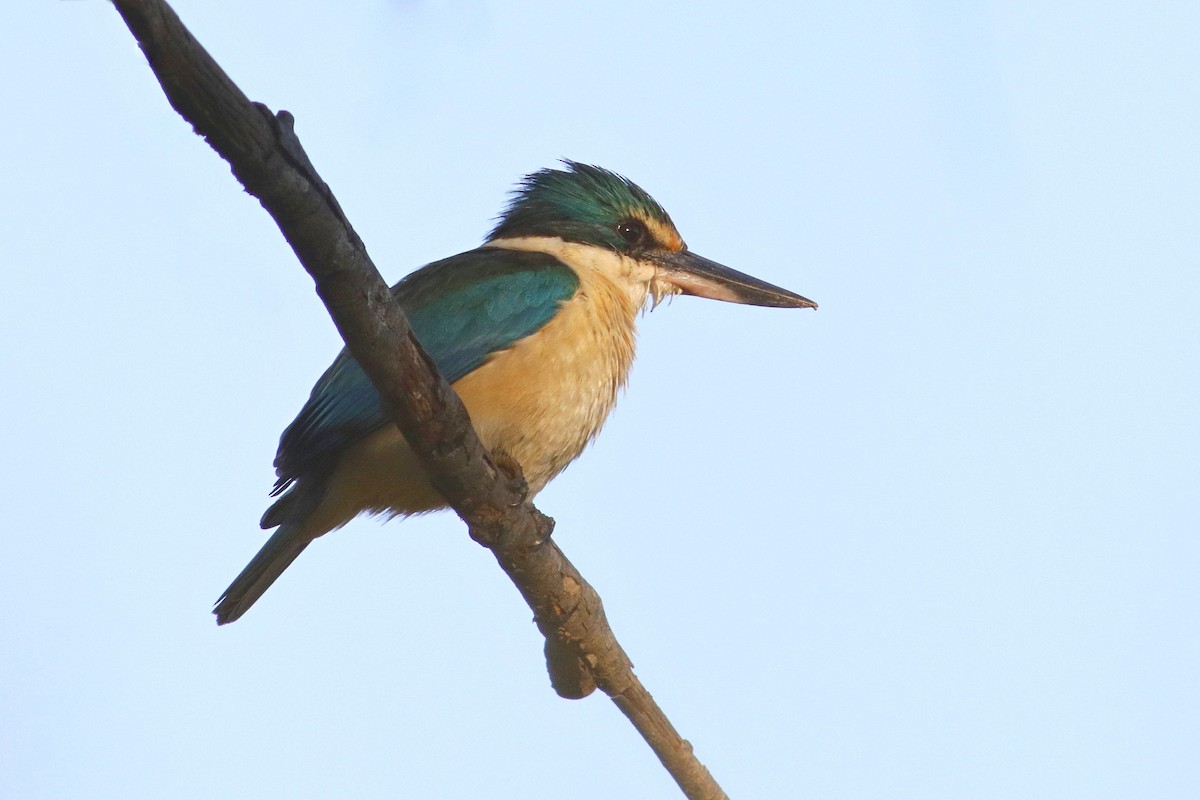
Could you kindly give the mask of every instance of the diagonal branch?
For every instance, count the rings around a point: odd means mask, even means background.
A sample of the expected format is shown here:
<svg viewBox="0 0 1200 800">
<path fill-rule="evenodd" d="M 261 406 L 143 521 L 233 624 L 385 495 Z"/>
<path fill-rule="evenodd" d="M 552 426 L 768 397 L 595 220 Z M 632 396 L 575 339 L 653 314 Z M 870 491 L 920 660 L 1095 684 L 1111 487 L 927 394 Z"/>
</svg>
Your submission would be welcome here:
<svg viewBox="0 0 1200 800">
<path fill-rule="evenodd" d="M 489 548 L 534 612 L 536 623 L 546 639 L 547 663 L 555 690 L 564 697 L 584 697 L 599 686 L 630 719 L 689 798 L 722 798 L 726 796 L 632 672 L 632 665 L 606 622 L 600 598 L 549 538 L 554 523 L 529 503 L 523 478 L 509 459 L 494 459 L 481 444 L 460 401 L 415 339 L 402 313 L 331 192 L 310 163 L 294 133 L 289 112 L 274 114 L 242 93 L 162 0 L 114 0 L 114 4 L 137 40 L 173 108 L 231 165 L 234 175 L 271 215 L 310 276 L 345 342 L 377 388 L 387 408 L 438 489 L 468 526 L 472 539 Z"/>
</svg>

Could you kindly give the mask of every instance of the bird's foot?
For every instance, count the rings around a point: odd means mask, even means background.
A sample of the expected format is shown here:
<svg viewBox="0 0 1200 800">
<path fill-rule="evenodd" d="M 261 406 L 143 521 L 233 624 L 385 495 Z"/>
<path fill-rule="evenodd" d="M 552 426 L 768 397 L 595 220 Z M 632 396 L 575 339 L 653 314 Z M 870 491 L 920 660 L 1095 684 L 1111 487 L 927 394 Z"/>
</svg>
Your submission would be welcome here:
<svg viewBox="0 0 1200 800">
<path fill-rule="evenodd" d="M 518 461 L 504 450 L 494 449 L 491 453 L 494 464 L 498 467 L 502 478 L 510 489 L 518 498 L 510 504 L 515 507 L 529 500 L 529 488 Z"/>
</svg>

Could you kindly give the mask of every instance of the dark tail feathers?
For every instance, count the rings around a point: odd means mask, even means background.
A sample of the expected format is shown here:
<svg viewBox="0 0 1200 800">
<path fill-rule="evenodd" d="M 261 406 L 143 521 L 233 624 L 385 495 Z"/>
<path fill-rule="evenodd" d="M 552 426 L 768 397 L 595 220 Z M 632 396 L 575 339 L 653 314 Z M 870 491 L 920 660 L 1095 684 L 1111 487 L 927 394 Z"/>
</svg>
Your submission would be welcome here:
<svg viewBox="0 0 1200 800">
<path fill-rule="evenodd" d="M 311 542 L 311 538 L 301 533 L 300 526 L 288 521 L 281 526 L 234 580 L 218 600 L 213 610 L 220 626 L 238 619 L 249 609 Z"/>
<path fill-rule="evenodd" d="M 218 599 L 213 610 L 219 625 L 224 625 L 241 617 L 262 595 L 320 532 L 312 533 L 306 529 L 309 518 L 324 497 L 324 481 L 314 481 L 308 486 L 298 485 L 277 501 L 264 516 L 263 527 L 270 527 L 269 522 L 280 526 Z"/>
</svg>

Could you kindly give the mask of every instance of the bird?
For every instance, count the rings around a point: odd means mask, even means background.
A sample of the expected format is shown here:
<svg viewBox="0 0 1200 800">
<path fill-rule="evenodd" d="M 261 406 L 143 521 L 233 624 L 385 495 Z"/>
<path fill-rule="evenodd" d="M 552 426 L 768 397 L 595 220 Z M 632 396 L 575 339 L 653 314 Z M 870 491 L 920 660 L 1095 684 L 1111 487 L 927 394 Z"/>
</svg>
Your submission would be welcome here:
<svg viewBox="0 0 1200 800">
<path fill-rule="evenodd" d="M 390 289 L 417 338 L 462 400 L 483 445 L 520 465 L 531 498 L 575 459 L 598 434 L 625 384 L 634 356 L 638 313 L 676 294 L 758 306 L 816 309 L 816 302 L 691 252 L 666 211 L 639 185 L 607 169 L 564 159 L 562 169 L 546 168 L 523 177 L 483 245 L 419 268 Z M 238 620 L 312 541 L 364 513 L 403 517 L 447 507 L 402 435 L 385 412 L 377 392 L 353 356 L 344 348 L 317 382 L 295 420 L 283 431 L 274 464 L 278 478 L 270 495 L 276 498 L 259 523 L 274 533 L 214 604 L 218 625 Z"/>
</svg>

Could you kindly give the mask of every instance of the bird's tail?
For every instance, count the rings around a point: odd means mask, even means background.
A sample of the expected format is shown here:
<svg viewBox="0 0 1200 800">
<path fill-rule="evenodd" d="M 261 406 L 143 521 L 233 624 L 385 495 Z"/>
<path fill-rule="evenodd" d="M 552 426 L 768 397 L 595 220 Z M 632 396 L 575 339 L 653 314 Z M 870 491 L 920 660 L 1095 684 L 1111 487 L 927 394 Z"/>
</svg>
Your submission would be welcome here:
<svg viewBox="0 0 1200 800">
<path fill-rule="evenodd" d="M 238 619 L 250 608 L 307 546 L 312 540 L 311 536 L 304 535 L 300 525 L 285 521 L 223 593 L 212 609 L 220 626 Z"/>
<path fill-rule="evenodd" d="M 274 533 L 223 593 L 212 609 L 220 626 L 237 620 L 252 606 L 317 535 L 326 532 L 322 529 L 314 532 L 309 529 L 309 518 L 322 498 L 323 492 L 305 492 L 295 497 L 296 502 L 290 504 L 287 516 Z M 303 491 L 303 487 L 297 486 L 290 495 Z"/>
</svg>

